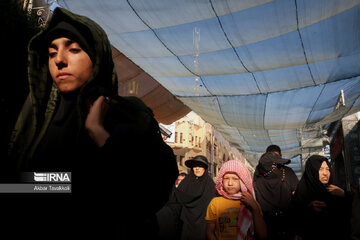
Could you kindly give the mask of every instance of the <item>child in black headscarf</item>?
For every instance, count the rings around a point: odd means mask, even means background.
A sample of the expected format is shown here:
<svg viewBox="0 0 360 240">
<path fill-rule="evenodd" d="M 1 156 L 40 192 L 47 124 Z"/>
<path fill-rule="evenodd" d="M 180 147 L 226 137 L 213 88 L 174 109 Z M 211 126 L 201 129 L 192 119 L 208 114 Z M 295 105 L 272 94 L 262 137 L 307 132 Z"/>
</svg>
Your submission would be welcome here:
<svg viewBox="0 0 360 240">
<path fill-rule="evenodd" d="M 350 204 L 345 196 L 344 190 L 333 184 L 331 173 L 331 168 L 327 158 L 317 155 L 312 155 L 307 161 L 305 167 L 305 171 L 292 198 L 292 202 L 294 209 L 294 220 L 296 220 L 293 224 L 298 239 L 348 239 L 349 231 L 349 208 Z"/>
</svg>

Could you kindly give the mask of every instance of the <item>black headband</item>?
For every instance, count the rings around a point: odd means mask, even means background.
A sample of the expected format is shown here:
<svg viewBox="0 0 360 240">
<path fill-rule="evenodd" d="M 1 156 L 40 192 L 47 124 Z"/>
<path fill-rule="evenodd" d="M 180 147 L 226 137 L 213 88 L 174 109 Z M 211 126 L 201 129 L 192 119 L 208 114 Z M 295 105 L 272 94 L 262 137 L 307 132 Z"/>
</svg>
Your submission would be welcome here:
<svg viewBox="0 0 360 240">
<path fill-rule="evenodd" d="M 47 46 L 49 46 L 53 40 L 62 37 L 66 37 L 78 43 L 81 47 L 89 56 L 93 63 L 94 63 L 95 57 L 95 51 L 93 47 L 91 34 L 87 32 L 85 31 L 87 30 L 80 31 L 74 26 L 67 22 L 63 21 L 61 21 L 56 25 L 47 33 L 46 38 L 47 42 Z"/>
</svg>

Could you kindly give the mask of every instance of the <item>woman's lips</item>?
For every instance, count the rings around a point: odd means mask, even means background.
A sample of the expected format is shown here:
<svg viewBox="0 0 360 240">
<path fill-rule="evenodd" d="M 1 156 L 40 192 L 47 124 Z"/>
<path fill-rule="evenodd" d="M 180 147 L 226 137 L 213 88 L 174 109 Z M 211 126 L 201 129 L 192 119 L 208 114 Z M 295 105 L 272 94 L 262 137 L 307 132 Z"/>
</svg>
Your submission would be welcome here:
<svg viewBox="0 0 360 240">
<path fill-rule="evenodd" d="M 58 79 L 63 80 L 71 76 L 71 74 L 69 73 L 59 73 L 57 76 Z"/>
</svg>

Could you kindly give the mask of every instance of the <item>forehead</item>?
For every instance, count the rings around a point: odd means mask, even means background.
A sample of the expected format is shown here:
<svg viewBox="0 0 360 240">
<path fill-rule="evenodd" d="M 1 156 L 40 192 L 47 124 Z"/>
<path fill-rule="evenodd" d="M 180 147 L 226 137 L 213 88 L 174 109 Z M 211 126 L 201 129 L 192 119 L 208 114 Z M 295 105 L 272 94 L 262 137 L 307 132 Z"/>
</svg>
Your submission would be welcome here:
<svg viewBox="0 0 360 240">
<path fill-rule="evenodd" d="M 327 162 L 325 161 L 323 161 L 321 165 L 321 167 L 324 167 L 322 168 L 327 167 L 328 167 Z"/>
<path fill-rule="evenodd" d="M 225 178 L 226 177 L 234 177 L 239 178 L 237 174 L 233 172 L 228 172 L 225 174 L 224 175 L 223 177 Z"/>
<path fill-rule="evenodd" d="M 61 37 L 53 39 L 50 43 L 49 48 L 59 45 L 63 44 L 67 46 L 73 44 L 78 44 L 77 42 L 73 40 L 66 37 Z"/>
</svg>

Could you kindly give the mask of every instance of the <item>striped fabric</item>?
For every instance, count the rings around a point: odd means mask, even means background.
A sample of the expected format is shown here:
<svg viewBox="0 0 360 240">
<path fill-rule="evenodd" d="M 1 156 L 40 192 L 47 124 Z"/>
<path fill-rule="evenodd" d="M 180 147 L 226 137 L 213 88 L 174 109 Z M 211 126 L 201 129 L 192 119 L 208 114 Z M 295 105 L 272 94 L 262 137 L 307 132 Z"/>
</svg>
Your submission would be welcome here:
<svg viewBox="0 0 360 240">
<path fill-rule="evenodd" d="M 240 199 L 242 195 L 242 192 L 247 192 L 251 193 L 255 200 L 254 187 L 253 189 L 252 179 L 250 174 L 246 166 L 242 162 L 235 160 L 230 160 L 225 162 L 221 168 L 217 177 L 216 188 L 218 194 L 224 197 L 229 199 L 236 200 Z M 253 217 L 250 211 L 246 208 L 244 204 L 242 204 L 239 212 L 237 228 L 238 240 L 246 239 L 245 238 L 250 227 L 252 233 L 254 232 Z M 240 192 L 232 195 L 230 195 L 224 190 L 223 185 L 223 176 L 229 172 L 237 174 L 240 179 L 240 184 L 241 188 Z"/>
</svg>

